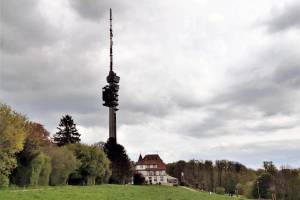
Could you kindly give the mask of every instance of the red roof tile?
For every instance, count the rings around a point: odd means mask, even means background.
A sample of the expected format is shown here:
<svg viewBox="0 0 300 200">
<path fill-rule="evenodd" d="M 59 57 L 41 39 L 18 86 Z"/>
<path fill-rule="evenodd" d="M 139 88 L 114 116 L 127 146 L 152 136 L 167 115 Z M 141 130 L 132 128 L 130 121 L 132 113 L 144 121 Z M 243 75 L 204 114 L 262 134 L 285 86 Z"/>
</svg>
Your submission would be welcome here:
<svg viewBox="0 0 300 200">
<path fill-rule="evenodd" d="M 139 161 L 135 164 L 138 165 L 157 165 L 157 168 L 149 168 L 152 170 L 164 170 L 166 169 L 166 165 L 165 164 L 159 156 L 158 154 L 147 154 L 149 155 L 145 155 L 145 157 L 141 159 L 139 159 Z"/>
</svg>

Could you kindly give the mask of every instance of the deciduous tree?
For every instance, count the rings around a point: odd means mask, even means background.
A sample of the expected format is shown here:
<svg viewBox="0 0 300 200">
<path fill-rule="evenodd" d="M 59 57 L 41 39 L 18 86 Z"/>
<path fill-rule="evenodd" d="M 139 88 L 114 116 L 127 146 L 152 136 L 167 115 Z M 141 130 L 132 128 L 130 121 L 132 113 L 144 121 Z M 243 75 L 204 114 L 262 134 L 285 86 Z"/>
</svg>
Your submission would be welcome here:
<svg viewBox="0 0 300 200">
<path fill-rule="evenodd" d="M 17 166 L 16 158 L 15 154 L 19 152 L 23 149 L 24 142 L 26 130 L 25 128 L 27 121 L 26 117 L 14 111 L 8 106 L 0 103 L 0 186 L 7 186 L 9 182 L 8 177 L 11 173 L 13 169 Z"/>
<path fill-rule="evenodd" d="M 80 164 L 76 171 L 72 174 L 71 174 L 70 178 L 69 183 L 74 184 L 89 185 L 93 185 L 96 183 L 96 179 L 100 180 L 104 180 L 107 178 L 104 176 L 109 176 L 110 174 L 109 165 L 109 161 L 105 153 L 99 147 L 95 146 L 91 146 L 80 144 L 74 144 L 67 147 L 72 150 L 74 153 L 76 157 L 80 162 Z"/>
</svg>

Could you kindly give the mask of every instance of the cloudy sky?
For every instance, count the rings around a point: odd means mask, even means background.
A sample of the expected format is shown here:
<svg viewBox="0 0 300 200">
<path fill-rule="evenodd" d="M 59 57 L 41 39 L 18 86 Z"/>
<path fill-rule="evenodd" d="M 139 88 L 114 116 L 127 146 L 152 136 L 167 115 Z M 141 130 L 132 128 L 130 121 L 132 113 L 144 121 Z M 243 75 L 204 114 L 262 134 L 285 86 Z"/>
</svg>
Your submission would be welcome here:
<svg viewBox="0 0 300 200">
<path fill-rule="evenodd" d="M 118 141 L 126 147 L 131 159 L 136 160 L 140 153 L 159 153 L 166 162 L 194 159 L 227 159 L 234 160 L 255 168 L 260 167 L 263 160 L 272 160 L 278 165 L 300 166 L 300 2 L 296 0 L 253 0 L 249 1 L 233 0 L 229 1 L 211 0 L 150 0 L 63 0 L 59 1 L 33 0 L 0 0 L 1 9 L 0 30 L 1 35 L 0 80 L 0 101 L 8 104 L 16 110 L 25 114 L 32 120 L 43 124 L 53 134 L 62 115 L 67 113 L 72 115 L 82 135 L 82 142 L 90 144 L 99 141 L 106 141 L 108 136 L 108 109 L 102 106 L 100 89 L 104 86 L 109 64 L 109 8 L 113 8 L 114 50 L 115 70 L 120 77 L 120 109 L 118 113 Z"/>
</svg>

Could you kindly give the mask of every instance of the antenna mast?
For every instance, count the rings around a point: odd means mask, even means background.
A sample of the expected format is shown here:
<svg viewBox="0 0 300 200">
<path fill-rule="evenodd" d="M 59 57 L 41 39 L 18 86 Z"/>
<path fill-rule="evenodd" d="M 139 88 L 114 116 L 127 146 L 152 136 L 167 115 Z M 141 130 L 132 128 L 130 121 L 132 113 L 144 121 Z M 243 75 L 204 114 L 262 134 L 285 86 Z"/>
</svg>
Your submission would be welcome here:
<svg viewBox="0 0 300 200">
<path fill-rule="evenodd" d="M 110 71 L 113 71 L 113 49 L 112 45 L 113 47 L 113 43 L 112 39 L 113 37 L 112 24 L 112 10 L 110 7 Z"/>
</svg>

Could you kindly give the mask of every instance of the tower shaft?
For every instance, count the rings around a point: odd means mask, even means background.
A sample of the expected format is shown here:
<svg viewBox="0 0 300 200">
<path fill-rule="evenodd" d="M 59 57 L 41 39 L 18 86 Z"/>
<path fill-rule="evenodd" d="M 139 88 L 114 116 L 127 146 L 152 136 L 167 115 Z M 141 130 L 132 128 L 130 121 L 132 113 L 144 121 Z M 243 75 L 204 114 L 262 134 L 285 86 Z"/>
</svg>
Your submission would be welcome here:
<svg viewBox="0 0 300 200">
<path fill-rule="evenodd" d="M 109 108 L 109 138 L 115 138 L 113 139 L 117 140 L 116 125 L 116 112 L 114 108 Z"/>
</svg>

